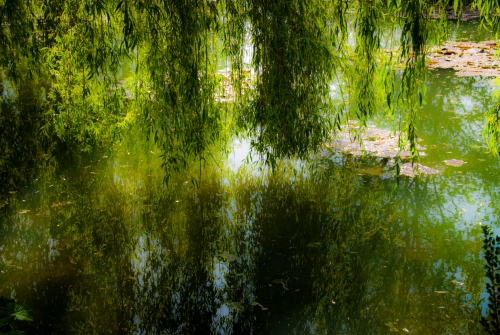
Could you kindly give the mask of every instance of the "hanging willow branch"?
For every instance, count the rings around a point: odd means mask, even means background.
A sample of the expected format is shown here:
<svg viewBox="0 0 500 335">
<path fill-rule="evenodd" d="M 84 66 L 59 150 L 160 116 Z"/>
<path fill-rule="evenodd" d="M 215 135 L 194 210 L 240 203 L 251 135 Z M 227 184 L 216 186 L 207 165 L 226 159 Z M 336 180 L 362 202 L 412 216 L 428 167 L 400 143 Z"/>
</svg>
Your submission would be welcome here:
<svg viewBox="0 0 500 335">
<path fill-rule="evenodd" d="M 250 21 L 254 53 L 253 64 L 257 72 L 255 93 L 251 103 L 244 112 L 247 128 L 256 132 L 251 145 L 260 153 L 266 155 L 267 161 L 274 165 L 276 158 L 295 156 L 306 157 L 309 151 L 316 148 L 326 139 L 330 125 L 327 115 L 330 107 L 329 88 L 335 70 L 339 63 L 339 56 L 335 51 L 336 42 L 341 42 L 344 37 L 334 20 L 345 21 L 345 16 L 331 18 L 335 8 L 326 1 L 282 1 L 251 0 L 246 2 Z M 336 13 L 344 16 L 345 10 L 337 9 Z M 333 6 L 344 6 L 341 2 L 336 2 Z"/>
<path fill-rule="evenodd" d="M 140 54 L 137 66 L 143 69 L 137 73 L 143 79 L 148 90 L 141 98 L 146 122 L 150 127 L 153 136 L 163 149 L 164 165 L 167 170 L 176 170 L 186 167 L 191 159 L 204 159 L 204 151 L 220 137 L 220 109 L 216 107 L 214 99 L 216 84 L 214 64 L 216 55 L 212 35 L 218 31 L 218 9 L 213 2 L 192 0 L 194 1 L 139 2 L 135 4 L 136 21 L 127 25 L 135 27 L 128 30 L 124 40 L 127 45 L 136 47 Z M 130 9 L 124 7 L 124 14 Z"/>
<path fill-rule="evenodd" d="M 500 119 L 499 115 L 500 111 L 500 84 L 497 80 L 498 89 L 494 93 L 494 97 L 495 105 L 485 112 L 486 124 L 482 134 L 483 139 L 487 144 L 490 150 L 495 156 L 499 156 L 500 140 Z M 500 18 L 498 14 L 499 6 L 498 1 L 490 0 L 477 0 L 476 5 L 479 9 L 481 13 L 482 23 L 483 24 L 493 29 L 498 40 L 498 35 L 500 27 L 499 22 Z"/>
<path fill-rule="evenodd" d="M 74 141 L 88 146 L 105 138 L 111 141 L 130 125 L 138 122 L 163 149 L 164 165 L 168 171 L 180 170 L 194 161 L 203 161 L 210 147 L 225 142 L 233 134 L 227 131 L 227 120 L 239 120 L 238 125 L 251 136 L 252 148 L 264 157 L 268 164 L 275 166 L 278 159 L 290 157 L 306 158 L 330 138 L 333 126 L 341 121 L 329 87 L 341 77 L 346 86 L 341 89 L 352 101 L 350 117 L 355 117 L 364 125 L 380 106 L 376 97 L 384 87 L 390 109 L 406 118 L 405 128 L 410 141 L 412 155 L 416 156 L 417 112 L 425 94 L 425 57 L 430 17 L 423 14 L 446 6 L 448 1 L 408 0 L 329 0 L 67 0 L 17 0 L 0 3 L 0 64 L 13 77 L 19 76 L 21 63 L 27 72 L 50 78 L 50 88 L 44 132 L 53 132 L 65 141 Z M 228 103 L 215 100 L 221 82 L 217 71 L 223 62 L 230 63 L 235 99 Z M 397 64 L 383 63 L 381 40 L 388 27 L 400 27 L 399 48 L 389 60 Z M 242 81 L 250 65 L 255 74 L 252 92 L 244 91 Z M 252 64 L 244 64 L 243 48 L 252 49 Z M 482 0 L 478 2 L 486 12 L 490 2 Z"/>
</svg>

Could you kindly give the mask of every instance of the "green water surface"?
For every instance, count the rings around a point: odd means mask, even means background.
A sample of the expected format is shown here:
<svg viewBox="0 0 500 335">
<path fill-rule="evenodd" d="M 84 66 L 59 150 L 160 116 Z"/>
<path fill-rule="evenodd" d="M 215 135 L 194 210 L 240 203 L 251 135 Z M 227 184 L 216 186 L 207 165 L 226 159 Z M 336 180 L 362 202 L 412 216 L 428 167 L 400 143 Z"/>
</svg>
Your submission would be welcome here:
<svg viewBox="0 0 500 335">
<path fill-rule="evenodd" d="M 413 178 L 402 177 L 396 190 L 394 177 L 379 177 L 384 161 L 373 159 L 353 159 L 339 155 L 316 158 L 309 164 L 283 162 L 274 173 L 258 170 L 258 164 L 245 164 L 247 141 L 234 141 L 234 151 L 227 156 L 214 150 L 201 168 L 197 162 L 188 171 L 172 178 L 166 188 L 159 150 L 133 129 L 120 143 L 104 151 L 84 153 L 67 146 L 37 140 L 37 123 L 43 112 L 28 84 L 15 95 L 4 85 L 1 123 L 3 155 L 0 202 L 0 261 L 5 264 L 0 273 L 0 294 L 34 310 L 35 321 L 18 326 L 31 334 L 383 334 L 480 334 L 479 318 L 484 311 L 484 265 L 480 225 L 488 224 L 498 228 L 500 177 L 499 159 L 489 154 L 481 139 L 485 110 L 491 106 L 491 95 L 495 87 L 490 78 L 459 78 L 451 71 L 429 72 L 427 102 L 420 112 L 418 134 L 427 150 L 420 163 L 439 170 L 440 174 Z M 467 162 L 459 167 L 447 166 L 443 160 L 458 159 Z M 395 127 L 392 122 L 382 118 L 376 123 L 381 127 Z M 472 33 L 468 27 L 455 38 Z M 192 183 L 191 175 L 197 178 L 199 188 Z"/>
</svg>

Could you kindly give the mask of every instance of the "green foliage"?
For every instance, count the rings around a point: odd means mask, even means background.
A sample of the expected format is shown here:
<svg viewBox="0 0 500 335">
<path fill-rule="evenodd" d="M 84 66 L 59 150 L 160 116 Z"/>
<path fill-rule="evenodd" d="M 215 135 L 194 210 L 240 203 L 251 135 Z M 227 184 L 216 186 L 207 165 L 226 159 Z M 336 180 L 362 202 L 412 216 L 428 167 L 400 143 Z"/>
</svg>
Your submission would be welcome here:
<svg viewBox="0 0 500 335">
<path fill-rule="evenodd" d="M 498 156 L 499 153 L 500 139 L 500 90 L 497 90 L 494 94 L 495 101 L 494 106 L 489 109 L 486 113 L 486 124 L 483 130 L 482 135 L 483 141 L 486 142 L 490 150 L 494 155 Z M 499 83 L 497 80 L 497 86 Z"/>
<path fill-rule="evenodd" d="M 251 32 L 254 52 L 253 65 L 258 70 L 255 94 L 245 114 L 246 126 L 249 131 L 256 131 L 252 146 L 260 153 L 266 155 L 268 161 L 274 166 L 276 158 L 295 156 L 307 157 L 309 150 L 317 148 L 325 139 L 328 133 L 329 88 L 335 68 L 339 66 L 339 54 L 334 51 L 342 48 L 343 40 L 342 31 L 345 27 L 346 15 L 346 3 L 341 1 L 326 3 L 322 1 L 270 1 L 255 0 L 246 2 L 248 17 L 251 23 Z"/>
<path fill-rule="evenodd" d="M 487 316 L 481 318 L 481 324 L 486 332 L 489 334 L 498 334 L 500 331 L 500 274 L 500 263 L 498 257 L 500 253 L 500 236 L 495 237 L 490 227 L 488 226 L 482 226 L 484 237 L 483 243 L 484 255 L 486 262 L 485 268 L 486 272 L 486 277 L 490 281 L 486 283 L 486 291 L 489 293 L 488 300 Z"/>
<path fill-rule="evenodd" d="M 35 36 L 37 18 L 31 1 L 15 0 L 10 1 L 0 1 L 0 66 L 8 70 L 11 77 L 18 80 L 21 73 L 19 66 L 23 60 L 27 58 L 31 60 L 38 57 L 40 45 L 38 40 Z"/>
<path fill-rule="evenodd" d="M 22 335 L 26 332 L 18 330 L 13 323 L 15 320 L 24 321 L 33 321 L 31 314 L 31 309 L 21 306 L 16 304 L 14 300 L 10 299 L 0 296 L 0 334 L 11 335 Z"/>
<path fill-rule="evenodd" d="M 169 171 L 184 169 L 193 161 L 202 161 L 210 156 L 208 147 L 224 142 L 238 131 L 227 127 L 238 121 L 238 127 L 252 137 L 252 148 L 272 166 L 276 166 L 277 159 L 294 156 L 305 159 L 329 139 L 331 132 L 349 117 L 359 119 L 363 125 L 381 107 L 378 98 L 383 90 L 391 113 L 407 120 L 399 126 L 408 133 L 412 156 L 416 157 L 418 107 L 424 103 L 425 55 L 431 27 L 443 31 L 445 25 L 435 25 L 425 13 L 435 9 L 443 10 L 449 1 L 399 0 L 386 1 L 256 0 L 223 0 L 219 1 L 185 0 L 105 0 L 36 1 L 18 0 L 0 3 L 0 19 L 3 24 L 0 33 L 0 63 L 12 78 L 36 74 L 48 80 L 50 87 L 46 95 L 43 133 L 47 136 L 54 134 L 64 141 L 78 144 L 86 152 L 96 145 L 109 144 L 124 134 L 132 123 L 139 122 L 147 135 L 163 149 L 163 166 Z M 221 103 L 214 98 L 222 83 L 216 73 L 222 61 L 226 59 L 232 70 L 231 77 L 235 92 L 233 101 Z M 349 101 L 349 110 L 332 99 L 331 84 L 344 83 L 341 99 Z M 244 92 L 243 77 L 250 66 L 254 69 L 253 90 Z M 399 50 L 383 50 L 381 40 L 393 37 L 400 42 Z M 493 11 L 488 0 L 477 1 L 484 13 Z M 245 63 L 244 48 L 253 50 L 251 64 Z M 355 32 L 353 41 L 348 40 L 351 32 Z M 393 36 L 382 36 L 387 29 Z M 456 1 L 457 11 L 462 2 Z"/>
<path fill-rule="evenodd" d="M 495 156 L 499 156 L 500 136 L 500 121 L 499 117 L 500 105 L 499 99 L 500 95 L 500 87 L 497 79 L 496 83 L 498 87 L 494 94 L 495 101 L 495 105 L 486 112 L 486 125 L 483 130 L 483 139 L 487 144 L 490 150 Z M 499 9 L 497 1 L 489 0 L 477 0 L 475 6 L 480 10 L 482 18 L 482 24 L 493 30 L 498 38 L 499 28 Z"/>
</svg>

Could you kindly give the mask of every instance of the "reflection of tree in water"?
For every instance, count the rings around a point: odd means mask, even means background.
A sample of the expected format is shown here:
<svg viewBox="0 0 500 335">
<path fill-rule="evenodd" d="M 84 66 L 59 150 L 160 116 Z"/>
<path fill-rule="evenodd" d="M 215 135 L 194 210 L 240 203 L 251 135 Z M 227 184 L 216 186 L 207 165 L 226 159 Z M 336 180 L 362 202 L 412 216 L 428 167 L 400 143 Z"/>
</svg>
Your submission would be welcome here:
<svg viewBox="0 0 500 335">
<path fill-rule="evenodd" d="M 440 199 L 421 181 L 410 181 L 389 199 L 384 185 L 369 177 L 360 178 L 352 166 L 324 167 L 309 175 L 290 166 L 266 177 L 256 177 L 250 172 L 241 172 L 224 183 L 220 173 L 207 169 L 200 189 L 195 190 L 181 179 L 173 180 L 170 188 L 161 187 L 158 165 L 139 163 L 144 157 L 131 150 L 130 161 L 117 160 L 118 167 L 111 169 L 104 162 L 87 165 L 66 174 L 67 181 L 53 182 L 34 203 L 40 203 L 41 210 L 27 213 L 26 220 L 33 218 L 42 229 L 31 231 L 25 221 L 20 220 L 10 233 L 22 236 L 24 250 L 37 250 L 36 245 L 49 238 L 58 242 L 57 253 L 49 260 L 32 260 L 32 266 L 44 269 L 60 269 L 59 291 L 37 285 L 37 296 L 42 297 L 50 294 L 52 298 L 44 301 L 45 310 L 60 314 L 60 318 L 51 318 L 52 325 L 42 329 L 72 329 L 81 334 L 130 332 L 187 334 L 216 333 L 236 334 L 295 333 L 386 333 L 391 329 L 406 329 L 419 333 L 451 333 L 466 329 L 468 320 L 477 314 L 470 305 L 466 308 L 467 293 L 481 293 L 482 266 L 470 249 L 462 247 L 462 236 L 454 231 L 450 222 L 445 229 L 435 228 L 438 212 L 426 202 L 439 203 Z M 56 281 L 57 276 L 33 270 L 32 276 L 24 280 L 21 272 L 7 284 L 7 289 L 25 287 L 37 275 L 47 281 Z M 471 320 L 471 329 L 477 326 L 477 320 Z M 30 290 L 21 294 L 29 300 Z"/>
<path fill-rule="evenodd" d="M 349 169 L 329 171 L 326 175 L 319 175 L 309 181 L 298 176 L 292 182 L 289 175 L 272 176 L 267 184 L 258 185 L 252 190 L 261 199 L 255 209 L 253 227 L 256 238 L 253 242 L 261 251 L 256 254 L 254 285 L 256 286 L 255 295 L 268 310 L 259 312 L 263 321 L 257 323 L 259 332 L 301 333 L 317 327 L 330 328 L 335 325 L 322 318 L 316 319 L 316 314 L 334 315 L 336 307 L 344 303 L 342 296 L 349 293 L 354 302 L 363 295 L 364 282 L 360 282 L 361 277 L 357 275 L 362 266 L 360 260 L 365 252 L 358 246 L 371 239 L 377 240 L 383 227 L 382 217 L 376 213 L 374 201 L 378 195 L 369 191 L 363 195 L 356 190 L 356 178 Z M 335 323 L 340 325 L 345 321 L 335 318 Z M 379 214 L 388 210 L 381 206 Z"/>
<path fill-rule="evenodd" d="M 44 117 L 41 100 L 38 93 L 40 86 L 28 81 L 18 86 L 16 92 L 10 89 L 8 83 L 0 79 L 0 199 L 0 208 L 3 198 L 9 192 L 16 191 L 19 186 L 35 178 L 39 168 L 50 166 L 54 162 L 51 158 L 51 151 L 55 145 L 44 136 L 40 134 L 40 129 L 44 121 Z"/>
<path fill-rule="evenodd" d="M 483 79 L 475 77 L 458 77 L 449 71 L 439 71 L 430 75 L 432 79 L 427 83 L 428 91 L 426 100 L 430 102 L 431 106 L 423 108 L 421 118 L 419 122 L 420 133 L 429 149 L 443 154 L 453 149 L 458 159 L 472 152 L 474 146 L 480 146 L 484 144 L 476 139 L 481 139 L 481 133 L 484 126 L 484 112 L 491 106 L 492 85 Z M 440 77 L 446 80 L 439 80 Z"/>
<path fill-rule="evenodd" d="M 211 320 L 217 309 L 218 297 L 214 283 L 213 263 L 217 253 L 217 241 L 224 232 L 220 215 L 222 203 L 221 186 L 216 180 L 206 180 L 198 191 L 193 191 L 189 186 L 185 186 L 175 193 L 160 189 L 151 188 L 146 191 L 148 204 L 155 204 L 143 211 L 143 221 L 146 228 L 142 248 L 135 249 L 136 275 L 139 279 L 136 288 L 136 296 L 147 298 L 137 302 L 137 318 L 140 323 L 139 328 L 147 333 L 159 333 L 166 330 L 170 333 L 192 333 L 207 334 L 211 333 Z"/>
<path fill-rule="evenodd" d="M 447 199 L 443 191 L 437 191 L 444 183 L 439 184 L 440 175 L 433 178 L 423 178 L 412 180 L 406 180 L 393 199 L 399 204 L 400 222 L 394 227 L 401 236 L 401 241 L 390 251 L 392 267 L 397 267 L 399 284 L 392 285 L 397 293 L 394 304 L 389 307 L 405 313 L 390 313 L 398 317 L 393 318 L 408 322 L 407 329 L 414 329 L 418 333 L 455 333 L 466 329 L 471 333 L 478 333 L 478 319 L 480 314 L 476 308 L 476 299 L 482 290 L 480 284 L 482 277 L 482 263 L 478 254 L 480 240 L 476 240 L 479 230 L 457 230 L 458 220 L 449 214 L 444 207 Z M 383 247 L 376 250 L 384 252 Z M 423 318 L 426 322 L 422 323 Z"/>
<path fill-rule="evenodd" d="M 441 255 L 434 245 L 425 241 L 425 237 L 412 222 L 406 222 L 413 217 L 390 212 L 395 203 L 384 203 L 382 193 L 376 194 L 377 185 L 370 185 L 371 192 L 366 193 L 366 189 L 357 187 L 353 180 L 346 183 L 345 179 L 349 174 L 344 171 L 334 178 L 330 175 L 324 177 L 332 184 L 317 184 L 314 191 L 323 190 L 316 198 L 313 192 L 292 196 L 294 192 L 280 185 L 285 194 L 261 201 L 270 205 L 259 214 L 264 220 L 274 217 L 262 225 L 264 232 L 261 236 L 263 265 L 256 265 L 257 297 L 263 297 L 261 303 L 268 308 L 267 318 L 268 331 L 287 333 L 289 328 L 301 333 L 317 328 L 317 332 L 360 333 L 386 333 L 389 328 L 413 329 L 423 333 L 441 333 L 466 329 L 473 308 L 464 308 L 465 294 L 450 276 L 457 272 L 464 272 L 463 276 L 471 280 L 469 289 L 481 292 L 477 282 L 481 275 L 481 262 L 470 263 L 470 257 L 463 250 L 453 255 Z M 294 224 L 296 217 L 291 218 L 286 217 L 287 208 L 301 208 L 286 198 L 300 202 L 306 199 L 319 200 L 306 207 L 314 211 L 298 211 L 306 217 L 298 224 Z M 289 290 L 279 290 L 273 279 L 284 277 Z M 286 262 L 287 258 L 302 260 L 301 266 L 294 266 L 294 262 Z M 461 235 L 449 236 L 455 246 L 461 239 Z M 420 324 L 424 314 L 432 323 Z M 280 256 L 273 246 L 280 243 L 286 245 L 276 249 L 282 252 Z M 301 244 L 302 248 L 295 251 L 292 246 Z M 342 193 L 342 187 L 349 191 L 347 195 Z M 440 309 L 438 304 L 443 304 L 447 309 Z M 417 196 L 426 196 L 417 190 Z M 385 228 L 377 233 L 376 227 Z M 302 225 L 307 221 L 307 231 Z M 292 188 L 298 188 L 296 180 Z M 477 264 L 471 270 L 469 264 Z M 419 203 L 412 199 L 408 203 Z M 402 208 L 402 214 L 409 208 Z"/>
<path fill-rule="evenodd" d="M 105 182 L 98 178 L 89 180 L 88 179 L 77 189 L 81 194 L 77 201 L 78 209 L 75 213 L 68 228 L 70 242 L 68 247 L 71 252 L 70 262 L 76 263 L 82 280 L 73 283 L 69 293 L 71 300 L 69 311 L 72 327 L 79 333 L 85 334 L 96 333 L 127 333 L 134 314 L 133 294 L 134 280 L 130 262 L 130 255 L 134 246 L 133 236 L 137 233 L 132 224 L 134 215 L 134 206 L 130 199 L 120 187 L 107 184 L 103 190 L 95 187 L 95 183 Z"/>
</svg>

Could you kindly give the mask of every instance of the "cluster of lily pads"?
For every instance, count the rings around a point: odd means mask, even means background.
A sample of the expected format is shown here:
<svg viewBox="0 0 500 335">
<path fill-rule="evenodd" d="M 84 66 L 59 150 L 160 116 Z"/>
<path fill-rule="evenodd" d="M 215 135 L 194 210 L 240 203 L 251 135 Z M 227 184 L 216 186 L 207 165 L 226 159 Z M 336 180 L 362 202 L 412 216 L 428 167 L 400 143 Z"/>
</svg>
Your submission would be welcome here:
<svg viewBox="0 0 500 335">
<path fill-rule="evenodd" d="M 400 143 L 402 141 L 400 131 L 393 132 L 370 125 L 366 127 L 361 127 L 351 123 L 345 127 L 334 135 L 335 139 L 331 143 L 326 146 L 338 152 L 345 152 L 355 156 L 362 156 L 368 154 L 378 158 L 393 159 L 398 156 L 404 159 L 410 159 L 409 145 L 407 144 L 401 148 Z M 425 156 L 426 147 L 418 145 L 417 148 L 421 156 Z"/>
<path fill-rule="evenodd" d="M 441 46 L 431 51 L 428 55 L 426 61 L 427 68 L 432 69 L 454 69 L 457 76 L 490 76 L 495 77 L 500 75 L 500 63 L 496 54 L 498 46 L 497 42 L 493 41 L 484 41 L 479 43 L 465 42 L 448 42 Z"/>
<path fill-rule="evenodd" d="M 350 155 L 357 158 L 366 157 L 376 158 L 379 164 L 375 166 L 366 167 L 361 170 L 361 174 L 368 174 L 382 176 L 387 176 L 393 173 L 396 165 L 396 161 L 402 161 L 403 163 L 399 165 L 399 176 L 415 177 L 417 175 L 430 175 L 440 173 L 437 169 L 432 168 L 419 163 L 410 162 L 411 155 L 409 149 L 409 145 L 402 136 L 401 132 L 397 131 L 393 132 L 375 127 L 371 125 L 364 127 L 359 126 L 354 122 L 350 122 L 347 126 L 332 136 L 332 141 L 324 146 L 331 152 L 335 152 Z M 453 159 L 444 161 L 446 165 L 460 167 L 464 162 L 460 160 Z M 426 147 L 418 144 L 417 148 L 420 157 L 425 157 L 425 153 Z M 327 156 L 327 150 L 323 153 Z"/>
</svg>

